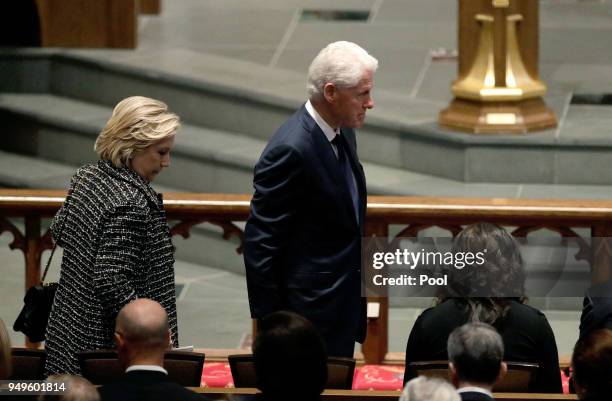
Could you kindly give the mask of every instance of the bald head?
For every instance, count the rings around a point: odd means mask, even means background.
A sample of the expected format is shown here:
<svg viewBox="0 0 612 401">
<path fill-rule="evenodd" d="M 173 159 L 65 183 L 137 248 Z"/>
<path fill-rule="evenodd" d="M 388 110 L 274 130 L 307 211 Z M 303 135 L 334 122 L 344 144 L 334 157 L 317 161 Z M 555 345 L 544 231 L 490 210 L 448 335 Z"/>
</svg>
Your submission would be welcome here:
<svg viewBox="0 0 612 401">
<path fill-rule="evenodd" d="M 168 320 L 167 313 L 159 303 L 149 299 L 137 299 L 124 306 L 119 313 L 116 320 L 116 327 L 115 331 L 132 347 L 144 346 L 148 348 L 155 347 L 166 349 L 169 343 L 168 336 Z"/>
</svg>

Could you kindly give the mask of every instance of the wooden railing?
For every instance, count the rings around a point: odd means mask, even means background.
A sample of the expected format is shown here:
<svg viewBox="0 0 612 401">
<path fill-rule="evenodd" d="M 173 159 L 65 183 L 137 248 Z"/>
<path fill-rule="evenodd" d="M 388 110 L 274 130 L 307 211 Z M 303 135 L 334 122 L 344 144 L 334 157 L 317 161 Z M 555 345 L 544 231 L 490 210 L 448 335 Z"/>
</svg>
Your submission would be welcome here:
<svg viewBox="0 0 612 401">
<path fill-rule="evenodd" d="M 396 237 L 414 237 L 422 230 L 432 227 L 439 227 L 447 230 L 454 235 L 460 231 L 463 225 L 479 221 L 488 221 L 502 225 L 516 227 L 512 232 L 517 237 L 542 229 L 552 230 L 564 237 L 576 239 L 580 245 L 580 251 L 577 257 L 590 262 L 592 282 L 601 282 L 610 278 L 610 269 L 612 258 L 612 245 L 605 243 L 597 249 L 590 249 L 588 242 L 577 233 L 576 228 L 588 228 L 591 237 L 612 237 L 612 201 L 579 201 L 406 197 L 390 197 L 370 196 L 368 200 L 366 227 L 366 236 L 388 237 L 390 225 L 406 225 Z M 0 190 L 0 234 L 6 231 L 12 233 L 14 239 L 10 245 L 11 249 L 20 249 L 25 255 L 26 288 L 39 283 L 41 274 L 40 262 L 42 251 L 51 248 L 50 233 L 41 231 L 41 221 L 54 215 L 64 200 L 65 191 Z M 236 237 L 242 240 L 242 230 L 234 223 L 244 221 L 248 218 L 250 195 L 165 193 L 164 198 L 165 209 L 171 226 L 172 234 L 188 237 L 190 229 L 197 224 L 207 223 L 222 227 L 224 238 Z M 366 363 L 380 363 L 386 360 L 388 348 L 388 298 L 372 298 L 367 301 L 380 303 L 379 314 L 368 319 L 368 335 L 363 351 Z M 23 233 L 9 218 L 23 219 L 25 229 Z M 241 245 L 236 252 L 241 253 Z"/>
</svg>

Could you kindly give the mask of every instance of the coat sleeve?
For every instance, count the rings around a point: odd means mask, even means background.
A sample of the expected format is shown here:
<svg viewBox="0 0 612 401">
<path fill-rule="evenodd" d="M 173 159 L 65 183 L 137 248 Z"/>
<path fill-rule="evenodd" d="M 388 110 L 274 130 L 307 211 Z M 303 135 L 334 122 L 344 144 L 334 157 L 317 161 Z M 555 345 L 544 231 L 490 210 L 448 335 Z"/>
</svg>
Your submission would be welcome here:
<svg viewBox="0 0 612 401">
<path fill-rule="evenodd" d="M 143 256 L 143 249 L 147 239 L 148 214 L 146 209 L 134 206 L 122 206 L 116 208 L 105 218 L 94 265 L 94 284 L 104 309 L 112 316 L 116 316 L 120 309 L 126 304 L 137 297 L 134 288 L 134 282 L 138 274 L 143 274 L 135 270 Z"/>
<path fill-rule="evenodd" d="M 559 363 L 558 352 L 554 334 L 545 316 L 541 315 L 542 322 L 538 332 L 540 336 L 538 343 L 540 347 L 540 356 L 539 367 L 533 387 L 531 391 L 542 393 L 562 393 L 562 387 Z"/>
<path fill-rule="evenodd" d="M 423 351 L 423 344 L 421 344 L 422 333 L 421 322 L 421 316 L 419 316 L 413 326 L 408 339 L 406 347 L 405 358 L 405 369 L 403 382 L 404 384 L 417 376 L 416 372 L 409 368 L 409 363 L 424 360 L 420 353 Z"/>
<path fill-rule="evenodd" d="M 282 145 L 265 151 L 255 168 L 254 181 L 255 192 L 251 204 L 251 212 L 245 228 L 245 246 L 244 257 L 251 314 L 253 318 L 260 318 L 282 308 L 285 285 L 283 281 L 283 257 L 291 231 L 292 221 L 294 220 L 303 188 L 301 181 L 303 167 L 301 155 L 291 146 Z"/>
<path fill-rule="evenodd" d="M 83 168 L 79 168 L 75 174 L 71 179 L 69 188 L 64 202 L 54 217 L 50 226 L 50 230 L 52 237 L 53 241 L 58 245 L 63 247 L 64 245 L 63 237 L 62 232 L 63 228 L 66 223 L 68 216 L 69 210 L 72 206 L 69 206 L 76 184 L 81 180 Z"/>
</svg>

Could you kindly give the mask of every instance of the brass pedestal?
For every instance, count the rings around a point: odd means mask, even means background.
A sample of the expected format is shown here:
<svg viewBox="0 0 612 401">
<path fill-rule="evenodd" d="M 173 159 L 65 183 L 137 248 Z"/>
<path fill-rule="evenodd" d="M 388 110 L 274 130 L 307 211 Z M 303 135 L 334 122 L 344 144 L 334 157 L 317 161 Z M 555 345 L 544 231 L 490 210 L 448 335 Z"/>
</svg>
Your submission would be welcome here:
<svg viewBox="0 0 612 401">
<path fill-rule="evenodd" d="M 541 98 L 536 98 L 515 102 L 501 102 L 489 103 L 455 98 L 448 107 L 439 113 L 439 124 L 443 127 L 472 133 L 505 134 L 511 133 L 516 134 L 523 134 L 527 132 L 557 127 L 557 122 L 554 112 L 546 106 Z"/>
<path fill-rule="evenodd" d="M 556 118 L 554 112 L 546 106 L 542 98 L 546 92 L 546 85 L 538 77 L 538 2 L 533 0 L 459 0 L 459 45 L 458 76 L 451 88 L 454 98 L 450 105 L 439 113 L 439 124 L 444 127 L 474 133 L 512 133 L 519 134 L 556 127 Z"/>
</svg>

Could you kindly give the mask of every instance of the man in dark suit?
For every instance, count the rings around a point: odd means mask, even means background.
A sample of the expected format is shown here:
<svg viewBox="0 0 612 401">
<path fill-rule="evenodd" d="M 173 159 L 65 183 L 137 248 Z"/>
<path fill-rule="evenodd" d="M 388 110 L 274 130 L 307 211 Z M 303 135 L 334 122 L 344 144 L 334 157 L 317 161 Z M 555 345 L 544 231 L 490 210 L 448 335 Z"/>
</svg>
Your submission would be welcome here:
<svg viewBox="0 0 612 401">
<path fill-rule="evenodd" d="M 612 394 L 612 330 L 604 329 L 593 330 L 577 341 L 573 351 L 571 365 L 573 369 L 572 376 L 576 391 L 579 400 L 590 401 L 597 401 L 610 400 L 610 394 Z"/>
<path fill-rule="evenodd" d="M 612 329 L 612 279 L 595 285 L 587 290 L 586 294 L 583 301 L 583 308 L 580 323 L 580 339 L 585 337 L 590 333 L 601 328 Z"/>
<path fill-rule="evenodd" d="M 491 326 L 485 323 L 476 322 L 463 325 L 454 330 L 448 338 L 449 367 L 451 372 L 451 380 L 456 387 L 463 401 L 493 401 L 492 389 L 494 384 L 506 374 L 507 367 L 503 360 L 504 347 L 502 339 L 498 332 Z"/>
<path fill-rule="evenodd" d="M 123 401 L 133 400 L 146 401 L 202 401 L 207 399 L 171 381 L 167 378 L 167 372 L 163 367 L 164 355 L 170 344 L 168 321 L 167 314 L 160 304 L 152 300 L 142 298 L 133 301 L 122 308 L 117 317 L 114 337 L 122 367 L 126 369 L 125 374 L 121 380 L 104 386 L 99 389 L 102 400 Z"/>
<path fill-rule="evenodd" d="M 356 44 L 349 42 L 335 42 L 322 49 L 310 65 L 308 76 L 309 100 L 280 127 L 268 143 L 254 169 L 254 194 L 251 204 L 251 212 L 245 228 L 245 261 L 251 316 L 257 320 L 272 312 L 284 309 L 303 315 L 315 325 L 324 338 L 329 356 L 353 357 L 355 341 L 363 342 L 365 335 L 365 300 L 361 298 L 361 239 L 364 234 L 366 199 L 365 176 L 357 155 L 354 129 L 363 126 L 366 111 L 374 106 L 371 92 L 378 61 Z"/>
</svg>

